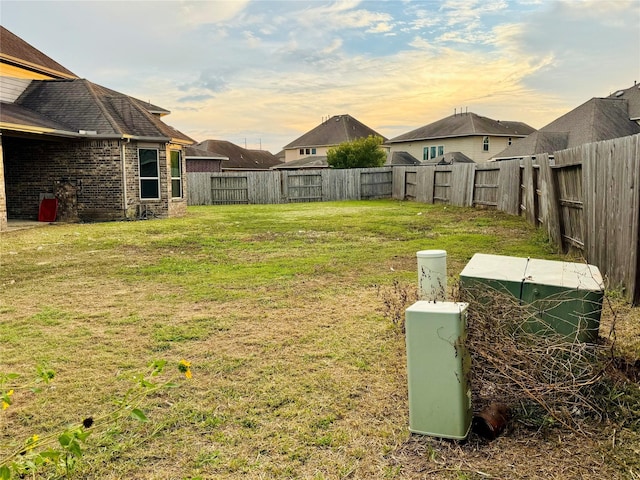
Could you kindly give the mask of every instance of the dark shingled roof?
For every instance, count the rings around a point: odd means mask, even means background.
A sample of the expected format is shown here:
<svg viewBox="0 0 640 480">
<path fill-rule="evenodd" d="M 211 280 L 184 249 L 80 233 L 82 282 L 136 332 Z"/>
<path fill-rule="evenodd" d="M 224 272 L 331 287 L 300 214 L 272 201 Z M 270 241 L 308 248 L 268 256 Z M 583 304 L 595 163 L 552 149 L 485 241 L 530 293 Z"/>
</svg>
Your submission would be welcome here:
<svg viewBox="0 0 640 480">
<path fill-rule="evenodd" d="M 191 138 L 164 123 L 146 108 L 149 104 L 128 96 L 82 79 L 72 80 L 33 80 L 15 103 L 20 106 L 47 118 L 71 132 L 94 131 L 99 135 L 108 136 L 124 136 L 151 138 L 164 138 L 187 143 L 196 143 Z"/>
<path fill-rule="evenodd" d="M 544 153 L 552 153 L 556 151 L 575 147 L 583 144 L 627 136 L 640 133 L 640 126 L 629 118 L 627 99 L 607 97 L 609 98 L 593 98 L 525 138 L 518 140 L 494 157 L 498 159 L 519 158 L 526 156 Z"/>
<path fill-rule="evenodd" d="M 222 140 L 214 140 L 210 139 L 198 143 L 195 147 L 211 152 L 215 152 L 221 155 L 228 157 L 229 161 L 225 162 L 223 168 L 228 169 L 259 170 L 267 170 L 274 166 L 283 163 L 268 151 L 260 150 L 251 150 L 245 149 L 230 142 Z"/>
<path fill-rule="evenodd" d="M 394 165 L 398 166 L 407 165 L 420 165 L 421 161 L 417 159 L 412 155 L 407 152 L 403 151 L 396 151 L 390 153 L 387 158 L 386 165 Z"/>
<path fill-rule="evenodd" d="M 505 121 L 499 121 L 480 116 L 472 112 L 455 114 L 409 132 L 393 138 L 387 142 L 389 144 L 403 142 L 445 138 L 471 136 L 483 136 L 487 135 L 498 136 L 525 137 L 536 130 L 523 122 Z"/>
<path fill-rule="evenodd" d="M 326 156 L 310 156 L 283 163 L 271 168 L 275 170 L 292 169 L 298 170 L 299 169 L 306 169 L 329 168 Z"/>
<path fill-rule="evenodd" d="M 430 160 L 421 162 L 422 165 L 449 165 L 459 163 L 475 163 L 472 159 L 461 152 L 448 152 L 444 154 L 436 157 Z"/>
<path fill-rule="evenodd" d="M 185 147 L 185 158 L 206 159 L 225 160 L 229 160 L 227 156 L 215 152 L 211 152 L 201 148 L 194 146 L 190 145 Z"/>
<path fill-rule="evenodd" d="M 44 129 L 51 129 L 61 131 L 68 131 L 69 127 L 21 106 L 11 103 L 2 102 L 0 105 L 0 122 L 5 123 L 27 126 Z"/>
<path fill-rule="evenodd" d="M 349 142 L 361 138 L 366 138 L 371 135 L 380 137 L 386 140 L 386 138 L 346 113 L 345 115 L 337 115 L 330 118 L 284 147 L 284 149 L 288 149 L 306 147 L 331 146 L 339 145 L 340 143 Z"/>
<path fill-rule="evenodd" d="M 0 25 L 0 58 L 11 63 L 15 63 L 23 67 L 31 67 L 31 69 L 38 71 L 38 66 L 44 72 L 58 78 L 78 78 L 75 74 L 26 42 L 5 28 Z"/>
</svg>

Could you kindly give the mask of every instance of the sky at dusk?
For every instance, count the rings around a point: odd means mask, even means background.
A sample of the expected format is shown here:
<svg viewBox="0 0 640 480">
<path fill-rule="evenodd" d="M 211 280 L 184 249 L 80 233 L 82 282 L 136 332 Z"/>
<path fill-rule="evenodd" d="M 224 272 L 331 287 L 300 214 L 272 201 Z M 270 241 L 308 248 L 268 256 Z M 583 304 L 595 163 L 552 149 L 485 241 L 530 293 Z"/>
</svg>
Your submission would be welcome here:
<svg viewBox="0 0 640 480">
<path fill-rule="evenodd" d="M 0 0 L 0 21 L 2 25 L 82 78 L 170 110 L 164 121 L 198 141 L 209 139 L 227 140 L 244 147 L 266 149 L 274 153 L 333 114 L 349 114 L 389 139 L 463 110 L 499 120 L 523 121 L 538 129 L 593 97 L 602 97 L 640 81 L 640 0 L 589 0 L 297 1 L 26 1 Z"/>
</svg>

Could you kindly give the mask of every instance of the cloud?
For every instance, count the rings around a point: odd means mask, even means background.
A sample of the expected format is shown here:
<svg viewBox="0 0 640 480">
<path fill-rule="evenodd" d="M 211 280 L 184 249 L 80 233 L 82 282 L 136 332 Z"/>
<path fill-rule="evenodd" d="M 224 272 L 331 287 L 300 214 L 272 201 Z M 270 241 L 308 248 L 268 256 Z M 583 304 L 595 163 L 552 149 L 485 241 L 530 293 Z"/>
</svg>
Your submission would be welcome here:
<svg viewBox="0 0 640 480">
<path fill-rule="evenodd" d="M 180 103 L 188 103 L 192 104 L 195 103 L 199 103 L 212 99 L 213 97 L 212 95 L 202 94 L 198 95 L 195 95 L 185 96 L 177 99 L 176 101 Z"/>
<path fill-rule="evenodd" d="M 248 6 L 249 0 L 218 0 L 214 1 L 183 1 L 179 2 L 179 14 L 170 18 L 177 20 L 180 24 L 192 27 L 205 24 L 219 24 L 223 22 L 229 22 Z"/>
<path fill-rule="evenodd" d="M 323 19 L 324 27 L 329 30 L 356 29 L 364 29 L 370 32 L 389 32 L 393 27 L 393 17 L 389 14 L 385 12 L 377 12 L 362 8 L 357 8 L 361 2 L 351 1 L 342 1 L 310 8 L 306 10 L 305 14 L 300 20 L 302 24 L 309 26 L 317 26 L 317 18 Z"/>
<path fill-rule="evenodd" d="M 640 15 L 640 2 L 620 0 L 603 2 L 597 1 L 577 0 L 579 1 L 554 2 L 550 8 L 540 10 L 529 16 L 526 23 L 505 26 L 495 29 L 497 44 L 510 56 L 528 57 L 541 66 L 523 81 L 524 85 L 537 91 L 548 93 L 555 92 L 566 92 L 566 99 L 576 106 L 594 96 L 605 96 L 617 89 L 629 87 L 640 70 L 640 31 L 637 26 Z M 592 80 L 597 80 L 605 87 L 598 91 L 592 88 Z"/>
</svg>

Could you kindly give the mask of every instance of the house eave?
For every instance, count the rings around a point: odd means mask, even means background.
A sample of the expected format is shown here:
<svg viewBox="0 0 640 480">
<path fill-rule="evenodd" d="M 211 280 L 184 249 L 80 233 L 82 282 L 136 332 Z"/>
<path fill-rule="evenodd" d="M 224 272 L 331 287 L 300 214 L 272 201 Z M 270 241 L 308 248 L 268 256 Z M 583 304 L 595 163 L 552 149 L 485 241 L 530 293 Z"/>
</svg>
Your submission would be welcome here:
<svg viewBox="0 0 640 480">
<path fill-rule="evenodd" d="M 0 123 L 0 131 L 34 134 L 46 136 L 52 136 L 64 138 L 85 139 L 94 139 L 105 140 L 109 139 L 122 140 L 131 140 L 144 142 L 163 143 L 170 143 L 180 145 L 191 145 L 190 141 L 163 136 L 141 136 L 112 133 L 105 134 L 93 133 L 89 133 L 92 131 L 81 131 L 77 132 L 19 124 L 5 123 Z"/>
<path fill-rule="evenodd" d="M 0 54 L 0 60 L 4 63 L 18 67 L 37 73 L 45 74 L 58 79 L 75 79 L 79 77 L 65 73 L 46 67 L 39 65 L 4 54 Z"/>
</svg>

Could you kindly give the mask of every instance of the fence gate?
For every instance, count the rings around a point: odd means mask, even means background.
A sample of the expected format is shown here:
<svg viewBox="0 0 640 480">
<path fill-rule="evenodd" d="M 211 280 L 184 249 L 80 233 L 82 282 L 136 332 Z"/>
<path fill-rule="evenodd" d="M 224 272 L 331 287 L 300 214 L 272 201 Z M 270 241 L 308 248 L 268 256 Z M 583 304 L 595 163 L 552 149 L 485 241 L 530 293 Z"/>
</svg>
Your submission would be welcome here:
<svg viewBox="0 0 640 480">
<path fill-rule="evenodd" d="M 393 188 L 393 175 L 392 171 L 384 171 L 370 172 L 362 171 L 360 178 L 360 195 L 361 199 L 389 198 L 392 194 Z"/>
<path fill-rule="evenodd" d="M 221 177 L 213 176 L 211 178 L 211 192 L 212 204 L 248 204 L 248 178 L 245 176 Z"/>
<path fill-rule="evenodd" d="M 477 167 L 475 174 L 473 194 L 473 206 L 484 206 L 497 208 L 498 204 L 498 192 L 500 168 L 486 168 L 481 169 Z"/>
<path fill-rule="evenodd" d="M 558 191 L 558 199 L 563 240 L 571 245 L 580 249 L 584 249 L 584 226 L 582 174 L 582 164 L 574 164 L 572 165 L 566 165 L 554 166 L 553 170 L 556 175 L 556 179 Z"/>
<path fill-rule="evenodd" d="M 319 173 L 290 173 L 287 177 L 287 187 L 288 197 L 290 202 L 309 202 L 322 201 L 322 175 Z"/>
<path fill-rule="evenodd" d="M 443 170 L 436 168 L 434 179 L 434 188 L 433 203 L 450 203 L 451 191 L 451 183 L 452 169 Z"/>
</svg>

